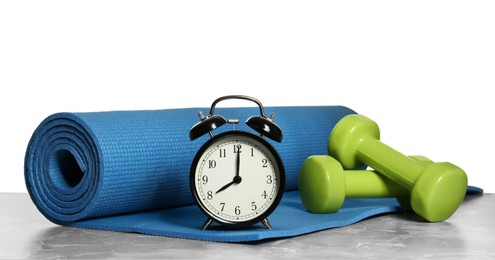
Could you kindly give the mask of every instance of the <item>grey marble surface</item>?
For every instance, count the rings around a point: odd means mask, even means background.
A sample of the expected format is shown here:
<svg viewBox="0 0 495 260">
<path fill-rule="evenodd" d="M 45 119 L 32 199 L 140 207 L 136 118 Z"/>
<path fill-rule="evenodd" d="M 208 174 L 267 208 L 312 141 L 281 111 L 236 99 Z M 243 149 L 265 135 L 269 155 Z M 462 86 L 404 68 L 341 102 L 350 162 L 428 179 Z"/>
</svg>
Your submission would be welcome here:
<svg viewBox="0 0 495 260">
<path fill-rule="evenodd" d="M 46 220 L 37 210 L 30 200 L 28 194 L 18 193 L 0 193 L 0 259 L 99 259 L 103 258 L 120 259 L 192 259 L 196 258 L 211 259 L 278 259 L 282 258 L 315 259 L 495 259 L 495 194 L 476 195 L 467 197 L 457 212 L 446 221 L 439 223 L 425 223 L 412 214 L 393 214 L 374 217 L 346 227 L 332 229 L 301 236 L 246 244 L 220 243 L 150 236 L 145 235 L 60 227 Z"/>
</svg>

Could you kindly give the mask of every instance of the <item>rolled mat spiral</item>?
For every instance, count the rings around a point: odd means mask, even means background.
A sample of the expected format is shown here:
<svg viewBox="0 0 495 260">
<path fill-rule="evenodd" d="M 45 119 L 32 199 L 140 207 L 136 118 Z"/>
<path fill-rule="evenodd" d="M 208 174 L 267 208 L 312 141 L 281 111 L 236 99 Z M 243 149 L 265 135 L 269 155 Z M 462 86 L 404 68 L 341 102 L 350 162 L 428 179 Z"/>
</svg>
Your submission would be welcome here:
<svg viewBox="0 0 495 260">
<path fill-rule="evenodd" d="M 46 118 L 34 132 L 28 145 L 25 157 L 25 177 L 27 189 L 34 204 L 47 219 L 60 225 L 97 229 L 226 242 L 240 242 L 299 235 L 323 229 L 351 224 L 376 214 L 401 211 L 395 199 L 361 199 L 347 200 L 339 213 L 322 215 L 312 214 L 304 209 L 299 199 L 297 189 L 297 178 L 300 166 L 309 155 L 327 154 L 327 139 L 334 125 L 344 116 L 356 112 L 343 106 L 329 106 L 309 107 L 266 107 L 267 113 L 276 113 L 275 121 L 284 132 L 284 139 L 281 143 L 271 142 L 278 151 L 286 168 L 286 191 L 280 205 L 269 218 L 274 229 L 268 230 L 261 225 L 238 230 L 226 230 L 221 227 L 213 227 L 207 230 L 201 230 L 205 217 L 194 203 L 189 186 L 189 170 L 194 155 L 209 136 L 205 136 L 193 141 L 189 141 L 189 130 L 198 120 L 197 111 L 207 112 L 209 108 L 194 108 L 139 111 L 125 111 L 78 113 L 57 113 Z M 257 108 L 241 108 L 218 108 L 215 112 L 228 118 L 238 118 L 241 122 L 257 112 Z M 227 125 L 217 129 L 214 134 L 232 129 Z M 245 124 L 240 123 L 235 129 L 250 131 Z M 471 191 L 482 192 L 471 186 Z"/>
</svg>

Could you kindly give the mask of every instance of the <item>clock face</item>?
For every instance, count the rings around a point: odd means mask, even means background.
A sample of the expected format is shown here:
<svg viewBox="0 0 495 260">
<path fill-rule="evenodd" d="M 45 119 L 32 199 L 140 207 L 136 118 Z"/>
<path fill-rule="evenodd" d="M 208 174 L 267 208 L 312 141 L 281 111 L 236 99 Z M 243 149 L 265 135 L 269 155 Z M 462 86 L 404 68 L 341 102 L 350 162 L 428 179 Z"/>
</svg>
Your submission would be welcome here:
<svg viewBox="0 0 495 260">
<path fill-rule="evenodd" d="M 241 225 L 257 222 L 266 217 L 274 210 L 281 198 L 285 181 L 285 174 L 281 160 L 277 153 L 270 144 L 260 137 L 247 132 L 237 131 L 230 131 L 218 135 L 208 141 L 200 150 L 193 161 L 190 178 L 192 190 L 198 203 L 203 211 L 213 219 L 225 224 Z"/>
</svg>

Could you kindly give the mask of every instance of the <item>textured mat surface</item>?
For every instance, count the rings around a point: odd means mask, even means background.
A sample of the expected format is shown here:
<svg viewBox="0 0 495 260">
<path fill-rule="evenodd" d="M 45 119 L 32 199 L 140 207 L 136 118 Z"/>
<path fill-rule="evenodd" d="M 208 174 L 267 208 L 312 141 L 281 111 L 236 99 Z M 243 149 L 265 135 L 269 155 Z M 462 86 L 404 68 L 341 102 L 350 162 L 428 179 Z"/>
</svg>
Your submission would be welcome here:
<svg viewBox="0 0 495 260">
<path fill-rule="evenodd" d="M 287 191 L 278 208 L 269 218 L 274 230 L 266 230 L 260 225 L 241 230 L 227 231 L 215 226 L 206 231 L 199 230 L 206 218 L 193 203 L 189 188 L 189 168 L 195 153 L 209 137 L 205 136 L 189 142 L 189 129 L 198 121 L 197 110 L 207 113 L 209 109 L 203 108 L 174 109 L 149 111 L 125 111 L 86 113 L 59 113 L 47 117 L 34 132 L 27 149 L 25 160 L 25 178 L 28 191 L 33 201 L 42 214 L 54 223 L 70 226 L 217 241 L 230 242 L 252 241 L 269 238 L 292 236 L 332 227 L 348 225 L 373 215 L 400 210 L 394 199 L 362 200 L 348 200 L 337 214 L 316 215 L 306 212 L 300 203 L 297 192 L 297 177 L 300 165 L 309 155 L 326 154 L 326 143 L 332 128 L 339 119 L 355 111 L 341 106 L 323 107 L 266 107 L 266 113 L 275 112 L 277 124 L 285 131 L 283 143 L 273 143 L 284 161 L 287 177 Z M 241 122 L 259 111 L 255 108 L 218 108 L 215 112 L 228 118 L 238 118 Z M 231 130 L 231 126 L 224 126 L 215 133 Z M 236 128 L 247 130 L 246 126 L 241 123 Z"/>
</svg>

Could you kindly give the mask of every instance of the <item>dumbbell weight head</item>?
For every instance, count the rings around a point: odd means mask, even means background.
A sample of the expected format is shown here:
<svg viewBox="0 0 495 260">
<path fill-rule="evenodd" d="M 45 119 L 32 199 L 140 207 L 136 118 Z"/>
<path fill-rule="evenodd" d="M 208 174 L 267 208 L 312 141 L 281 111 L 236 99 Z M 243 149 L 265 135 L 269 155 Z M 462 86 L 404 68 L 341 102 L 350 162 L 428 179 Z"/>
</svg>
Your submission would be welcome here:
<svg viewBox="0 0 495 260">
<path fill-rule="evenodd" d="M 399 196 L 396 197 L 397 200 L 402 207 L 405 211 L 413 211 L 411 204 L 411 194 L 407 193 L 407 194 Z M 416 155 L 412 156 L 408 156 L 412 159 L 419 164 L 426 167 L 428 165 L 434 162 L 428 158 L 424 156 Z"/>
<path fill-rule="evenodd" d="M 380 139 L 380 131 L 378 125 L 373 121 L 363 116 L 351 117 L 347 116 L 340 120 L 331 133 L 328 144 L 328 148 L 329 154 L 337 159 L 345 168 L 350 169 L 361 167 L 365 164 L 358 160 L 357 151 L 353 148 L 364 138 L 369 138 Z"/>
<path fill-rule="evenodd" d="M 428 208 L 428 206 L 423 204 L 424 199 L 418 199 L 419 196 L 424 196 L 424 194 L 418 194 L 415 188 L 415 194 L 413 199 L 412 193 L 401 196 L 397 196 L 396 198 L 404 210 L 410 211 L 414 211 L 411 204 L 414 200 L 416 211 L 421 211 L 420 215 L 425 215 L 429 212 L 423 208 Z M 408 156 L 412 159 L 419 164 L 425 167 L 434 162 L 423 156 L 415 156 Z M 430 197 L 436 198 L 440 197 L 441 198 L 446 198 L 447 196 L 430 195 Z M 450 199 L 445 202 L 439 202 L 447 204 L 456 202 Z M 428 174 L 428 172 L 424 172 L 423 174 Z M 452 208 L 452 205 L 448 206 Z M 430 215 L 428 218 L 432 218 Z M 445 219 L 445 216 L 441 217 Z M 441 188 L 440 188 L 442 190 L 446 190 Z"/>
<path fill-rule="evenodd" d="M 345 199 L 345 191 L 346 185 L 344 171 L 340 163 L 330 156 L 311 156 L 303 162 L 299 173 L 298 182 L 300 196 L 303 206 L 312 213 L 333 213 L 338 211 L 341 207 Z"/>
<path fill-rule="evenodd" d="M 411 190 L 411 206 L 415 213 L 432 222 L 442 221 L 450 217 L 457 209 L 463 200 L 467 187 L 467 177 L 463 170 L 452 164 L 447 162 L 441 163 L 433 163 L 428 165 L 419 177 Z"/>
</svg>

